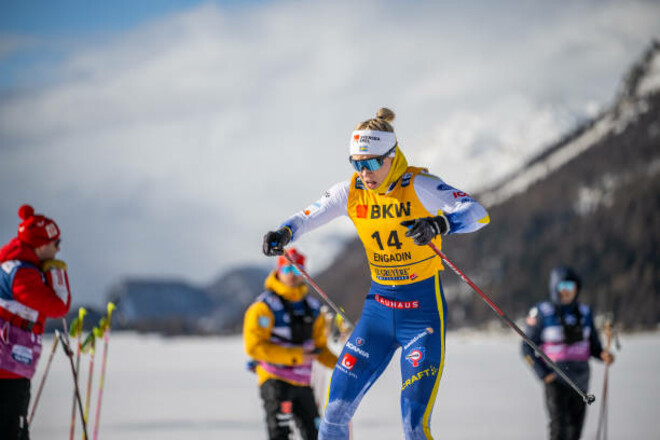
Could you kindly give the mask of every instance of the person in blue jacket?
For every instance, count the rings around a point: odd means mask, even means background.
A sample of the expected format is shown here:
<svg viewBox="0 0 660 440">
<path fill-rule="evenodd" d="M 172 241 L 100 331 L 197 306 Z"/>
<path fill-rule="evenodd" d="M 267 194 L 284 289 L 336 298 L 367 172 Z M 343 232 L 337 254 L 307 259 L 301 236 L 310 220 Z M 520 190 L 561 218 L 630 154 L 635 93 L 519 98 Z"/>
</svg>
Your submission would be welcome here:
<svg viewBox="0 0 660 440">
<path fill-rule="evenodd" d="M 577 301 L 581 286 L 581 280 L 574 270 L 568 267 L 560 266 L 551 271 L 549 285 L 550 301 L 544 301 L 534 306 L 527 315 L 525 332 L 529 338 L 539 346 L 544 353 L 562 369 L 566 374 L 583 392 L 587 393 L 590 375 L 589 358 L 594 357 L 610 365 L 615 359 L 608 351 L 603 349 L 594 323 L 591 307 Z M 586 411 L 586 405 L 581 396 L 552 371 L 542 358 L 535 356 L 532 348 L 523 342 L 522 352 L 525 359 L 545 385 L 546 404 L 550 420 L 549 425 L 549 439 L 554 440 L 575 440 L 580 438 Z"/>
</svg>

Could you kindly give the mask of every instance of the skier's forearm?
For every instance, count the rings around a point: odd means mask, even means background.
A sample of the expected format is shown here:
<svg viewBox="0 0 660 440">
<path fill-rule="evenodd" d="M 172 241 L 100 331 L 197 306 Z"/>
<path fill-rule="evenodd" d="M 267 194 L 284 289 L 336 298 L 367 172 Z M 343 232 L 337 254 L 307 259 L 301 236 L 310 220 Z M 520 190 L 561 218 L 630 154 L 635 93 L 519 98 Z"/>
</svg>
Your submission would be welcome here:
<svg viewBox="0 0 660 440">
<path fill-rule="evenodd" d="M 448 234 L 473 232 L 487 225 L 490 221 L 487 210 L 468 194 L 443 182 L 440 178 L 423 172 L 414 180 L 414 188 L 420 201 L 427 211 L 433 214 L 443 214 L 449 222 Z"/>
<path fill-rule="evenodd" d="M 304 209 L 290 217 L 281 224 L 280 227 L 288 227 L 292 233 L 292 241 L 294 241 L 300 236 L 327 223 L 333 219 L 343 215 L 347 215 L 346 206 L 348 198 L 348 182 L 340 182 L 329 189 L 321 198 Z"/>
</svg>

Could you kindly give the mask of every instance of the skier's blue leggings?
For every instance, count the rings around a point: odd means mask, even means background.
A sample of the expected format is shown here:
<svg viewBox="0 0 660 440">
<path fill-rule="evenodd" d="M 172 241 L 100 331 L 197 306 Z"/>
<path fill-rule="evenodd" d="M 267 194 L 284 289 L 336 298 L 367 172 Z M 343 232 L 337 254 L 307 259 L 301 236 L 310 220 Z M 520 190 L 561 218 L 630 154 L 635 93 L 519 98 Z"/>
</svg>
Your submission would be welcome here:
<svg viewBox="0 0 660 440">
<path fill-rule="evenodd" d="M 332 375 L 328 401 L 319 431 L 319 440 L 349 439 L 348 424 L 364 395 L 385 369 L 397 348 L 402 347 L 401 364 L 402 383 L 401 388 L 401 409 L 405 438 L 409 440 L 415 439 L 431 439 L 430 422 L 433 407 L 444 364 L 445 328 L 446 306 L 439 275 L 413 284 L 400 286 L 385 286 L 372 282 L 359 322 L 343 349 Z"/>
</svg>

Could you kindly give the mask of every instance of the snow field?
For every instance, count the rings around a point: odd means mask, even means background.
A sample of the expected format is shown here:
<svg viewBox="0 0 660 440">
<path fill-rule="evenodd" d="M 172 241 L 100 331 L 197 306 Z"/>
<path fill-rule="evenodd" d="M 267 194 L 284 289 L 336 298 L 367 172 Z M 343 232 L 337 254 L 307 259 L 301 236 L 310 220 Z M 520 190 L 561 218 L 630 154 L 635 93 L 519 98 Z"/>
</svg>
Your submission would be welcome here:
<svg viewBox="0 0 660 440">
<path fill-rule="evenodd" d="M 234 439 L 249 440 L 266 438 L 261 405 L 254 375 L 246 371 L 241 337 L 190 337 L 168 338 L 130 333 L 113 333 L 111 337 L 101 418 L 100 440 L 172 440 L 195 438 Z M 542 439 L 546 437 L 546 418 L 541 384 L 520 357 L 520 338 L 510 333 L 464 333 L 450 332 L 447 336 L 446 362 L 432 418 L 432 430 L 436 439 Z M 655 376 L 660 369 L 660 332 L 621 336 L 622 351 L 616 353 L 617 361 L 610 370 L 609 407 L 609 439 L 660 439 L 660 428 L 657 424 L 657 397 L 660 393 L 660 383 Z M 400 370 L 396 354 L 389 367 L 365 397 L 354 418 L 353 427 L 355 439 L 403 439 L 399 410 Z M 72 383 L 70 367 L 64 353 L 58 348 L 36 415 L 31 433 L 34 440 L 68 438 L 72 398 Z M 592 390 L 598 400 L 589 408 L 583 438 L 595 438 L 604 369 L 601 363 L 592 362 Z M 44 350 L 32 387 L 34 398 L 53 341 L 49 337 L 44 343 Z M 92 401 L 96 403 L 102 344 L 97 347 Z M 81 380 L 84 391 L 87 381 L 88 358 L 83 358 Z M 89 431 L 91 436 L 94 410 L 93 405 Z M 76 438 L 83 437 L 78 423 Z"/>
</svg>

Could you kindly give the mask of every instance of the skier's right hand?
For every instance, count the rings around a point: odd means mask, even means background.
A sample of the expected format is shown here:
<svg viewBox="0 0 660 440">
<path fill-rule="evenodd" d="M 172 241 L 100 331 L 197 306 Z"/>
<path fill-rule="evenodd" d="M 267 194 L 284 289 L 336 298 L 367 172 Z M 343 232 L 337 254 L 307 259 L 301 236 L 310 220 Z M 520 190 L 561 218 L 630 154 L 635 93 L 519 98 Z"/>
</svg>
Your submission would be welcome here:
<svg viewBox="0 0 660 440">
<path fill-rule="evenodd" d="M 291 231 L 287 226 L 276 231 L 270 231 L 264 236 L 263 247 L 263 251 L 265 255 L 270 256 L 282 255 L 284 252 L 284 247 L 290 242 L 291 238 Z"/>
</svg>

